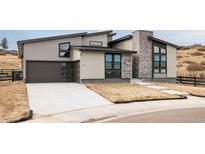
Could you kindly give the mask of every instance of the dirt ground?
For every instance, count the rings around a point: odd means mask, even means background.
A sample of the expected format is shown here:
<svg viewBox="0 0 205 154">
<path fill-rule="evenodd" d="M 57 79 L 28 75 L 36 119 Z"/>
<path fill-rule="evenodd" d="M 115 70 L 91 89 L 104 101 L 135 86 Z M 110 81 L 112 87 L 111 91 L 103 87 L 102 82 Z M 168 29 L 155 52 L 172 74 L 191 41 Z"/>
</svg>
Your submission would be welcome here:
<svg viewBox="0 0 205 154">
<path fill-rule="evenodd" d="M 174 83 L 156 83 L 156 84 L 161 86 L 170 88 L 171 89 L 185 92 L 189 93 L 193 95 L 205 97 L 205 87 L 195 87 L 191 85 L 176 84 Z"/>
<path fill-rule="evenodd" d="M 21 69 L 21 62 L 17 55 L 5 54 L 7 55 L 0 55 L 0 69 Z"/>
<path fill-rule="evenodd" d="M 29 107 L 27 94 L 27 90 L 25 84 L 22 82 L 0 82 L 0 122 L 11 122 L 19 119 L 26 116 L 29 112 Z"/>
<path fill-rule="evenodd" d="M 94 84 L 86 84 L 87 87 L 96 92 L 102 96 L 106 98 L 112 102 L 115 103 L 127 102 L 145 100 L 164 99 L 179 98 L 179 96 L 169 94 L 161 92 L 157 90 L 150 88 L 148 88 L 142 85 L 127 83 L 98 83 Z"/>
</svg>

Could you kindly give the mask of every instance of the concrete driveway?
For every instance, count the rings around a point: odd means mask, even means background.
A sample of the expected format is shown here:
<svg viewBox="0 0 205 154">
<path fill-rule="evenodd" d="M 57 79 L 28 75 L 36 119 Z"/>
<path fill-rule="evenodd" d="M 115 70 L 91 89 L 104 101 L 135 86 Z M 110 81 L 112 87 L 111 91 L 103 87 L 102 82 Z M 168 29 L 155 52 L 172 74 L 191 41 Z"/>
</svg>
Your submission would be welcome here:
<svg viewBox="0 0 205 154">
<path fill-rule="evenodd" d="M 76 83 L 33 83 L 31 84 L 27 84 L 28 95 L 29 99 L 30 108 L 33 110 L 35 115 L 43 115 L 61 113 L 69 111 L 77 110 L 81 109 L 94 107 L 108 105 L 112 104 L 112 103 L 99 95 L 80 84 Z"/>
</svg>

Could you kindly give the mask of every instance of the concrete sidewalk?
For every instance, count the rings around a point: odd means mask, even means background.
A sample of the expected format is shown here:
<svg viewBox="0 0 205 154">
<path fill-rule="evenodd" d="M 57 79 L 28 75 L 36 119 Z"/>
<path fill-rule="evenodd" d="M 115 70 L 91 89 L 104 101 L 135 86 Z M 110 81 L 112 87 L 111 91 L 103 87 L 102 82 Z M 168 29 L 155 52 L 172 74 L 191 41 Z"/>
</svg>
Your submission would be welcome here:
<svg viewBox="0 0 205 154">
<path fill-rule="evenodd" d="M 164 87 L 156 85 L 154 82 L 144 82 L 140 80 L 138 80 L 134 79 L 130 82 L 138 84 L 145 86 L 149 88 L 151 88 L 161 91 L 161 92 L 171 94 L 185 96 L 189 96 L 189 93 L 179 91 L 173 90 L 167 87 Z"/>
<path fill-rule="evenodd" d="M 102 120 L 108 118 L 112 118 L 122 116 L 120 117 L 131 115 L 135 115 L 139 114 L 148 113 L 159 111 L 177 109 L 190 108 L 194 108 L 205 107 L 205 98 L 196 97 L 190 96 L 188 96 L 188 99 L 176 100 L 166 100 L 156 101 L 138 102 L 126 104 L 116 104 L 104 106 L 93 107 L 85 109 L 81 109 L 68 112 L 66 112 L 50 115 L 51 116 L 42 117 L 28 121 L 26 122 L 77 122 L 75 123 L 84 122 L 91 122 L 97 120 Z"/>
</svg>

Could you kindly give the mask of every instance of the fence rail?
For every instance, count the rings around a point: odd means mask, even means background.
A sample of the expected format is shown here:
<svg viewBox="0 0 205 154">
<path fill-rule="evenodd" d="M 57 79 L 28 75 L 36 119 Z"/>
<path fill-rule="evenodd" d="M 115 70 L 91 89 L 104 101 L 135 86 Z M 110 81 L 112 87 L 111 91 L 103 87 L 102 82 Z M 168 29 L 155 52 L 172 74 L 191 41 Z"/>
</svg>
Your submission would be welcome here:
<svg viewBox="0 0 205 154">
<path fill-rule="evenodd" d="M 21 70 L 13 69 L 0 69 L 0 81 L 13 81 L 22 80 L 23 79 L 22 75 L 22 71 Z"/>
<path fill-rule="evenodd" d="M 201 86 L 205 86 L 205 78 L 195 77 L 189 77 L 181 76 L 177 76 L 176 80 L 178 83 L 187 84 L 191 84 L 195 86 L 200 85 Z"/>
<path fill-rule="evenodd" d="M 0 73 L 8 73 L 14 71 L 22 71 L 19 69 L 0 69 Z"/>
</svg>

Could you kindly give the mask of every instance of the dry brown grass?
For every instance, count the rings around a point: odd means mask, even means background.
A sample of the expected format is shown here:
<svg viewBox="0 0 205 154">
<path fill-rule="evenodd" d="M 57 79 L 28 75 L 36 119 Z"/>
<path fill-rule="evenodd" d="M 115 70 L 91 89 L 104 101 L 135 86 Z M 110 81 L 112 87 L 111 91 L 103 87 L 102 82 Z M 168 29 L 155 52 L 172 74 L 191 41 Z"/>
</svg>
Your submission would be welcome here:
<svg viewBox="0 0 205 154">
<path fill-rule="evenodd" d="M 6 52 L 0 52 L 1 57 L 2 56 L 5 56 L 6 54 Z"/>
<path fill-rule="evenodd" d="M 25 84 L 22 82 L 0 82 L 0 122 L 11 122 L 19 119 L 26 116 L 29 112 L 29 108 L 28 101 L 27 92 Z"/>
<path fill-rule="evenodd" d="M 197 52 L 199 51 L 191 53 L 192 56 L 203 56 L 203 53 L 201 52 Z"/>
<path fill-rule="evenodd" d="M 146 87 L 142 85 L 127 83 L 98 83 L 94 84 L 86 84 L 87 87 L 114 103 L 130 102 L 135 101 L 151 100 L 160 99 L 168 99 L 179 98 L 179 96 L 169 94 L 161 92 L 157 90 L 150 88 Z"/>
<path fill-rule="evenodd" d="M 191 74 L 196 74 L 196 76 L 199 76 L 199 74 L 205 72 L 205 71 L 201 69 L 199 70 L 188 70 L 187 68 L 191 63 L 194 64 L 199 64 L 198 67 L 201 64 L 201 66 L 199 67 L 204 67 L 204 65 L 202 65 L 201 62 L 205 61 L 205 55 L 201 53 L 202 53 L 204 52 L 200 52 L 200 53 L 200 57 L 198 53 L 196 55 L 192 53 L 198 52 L 198 50 L 199 48 L 203 48 L 202 47 L 193 47 L 189 46 L 189 49 L 185 50 L 178 50 L 177 53 L 177 57 L 181 56 L 180 57 L 182 58 L 177 58 L 177 74 L 180 75 L 189 76 Z"/>
<path fill-rule="evenodd" d="M 21 62 L 17 55 L 7 54 L 5 55 L 0 55 L 0 69 L 21 69 Z"/>
<path fill-rule="evenodd" d="M 183 58 L 183 56 L 179 55 L 177 55 L 177 58 Z"/>
<path fill-rule="evenodd" d="M 192 48 L 188 46 L 184 46 L 179 49 L 181 50 L 187 50 Z"/>
<path fill-rule="evenodd" d="M 205 67 L 203 65 L 199 64 L 190 64 L 187 66 L 187 70 L 190 71 L 194 72 L 197 71 L 204 71 L 205 69 Z"/>
<path fill-rule="evenodd" d="M 203 61 L 199 64 L 204 65 L 205 65 L 205 61 Z"/>
<path fill-rule="evenodd" d="M 205 47 L 201 47 L 203 48 L 198 48 L 198 51 L 200 51 L 204 52 L 205 51 Z"/>
<path fill-rule="evenodd" d="M 184 60 L 186 61 L 183 61 L 183 63 L 192 64 L 196 64 L 196 62 L 188 60 Z"/>
<path fill-rule="evenodd" d="M 195 87 L 191 85 L 186 85 L 171 83 L 158 83 L 156 84 L 164 87 L 167 87 L 171 89 L 180 91 L 190 93 L 190 94 L 200 96 L 205 97 L 205 88 L 201 87 Z"/>
</svg>

